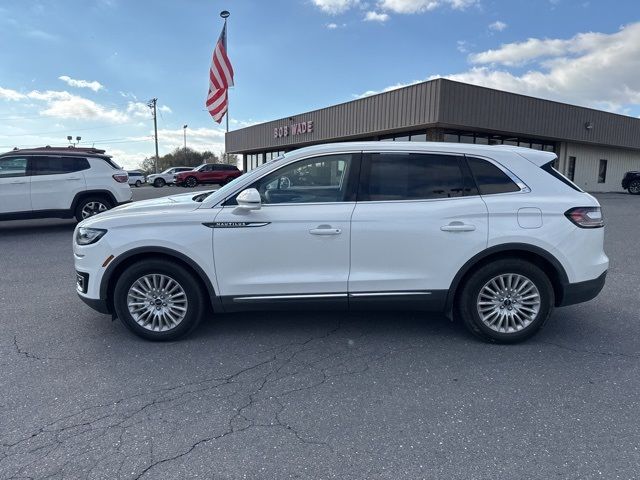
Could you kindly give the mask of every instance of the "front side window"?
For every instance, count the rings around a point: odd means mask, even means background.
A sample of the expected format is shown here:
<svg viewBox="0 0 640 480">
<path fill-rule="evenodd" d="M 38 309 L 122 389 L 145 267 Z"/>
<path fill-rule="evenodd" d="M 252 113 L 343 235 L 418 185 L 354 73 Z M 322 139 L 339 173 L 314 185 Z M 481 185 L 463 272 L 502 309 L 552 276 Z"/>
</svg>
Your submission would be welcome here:
<svg viewBox="0 0 640 480">
<path fill-rule="evenodd" d="M 477 185 L 481 195 L 486 195 L 504 193 L 517 192 L 521 190 L 519 186 L 505 173 L 500 168 L 485 160 L 472 157 L 467 157 L 467 162 L 475 179 Z"/>
<path fill-rule="evenodd" d="M 26 175 L 27 165 L 27 159 L 23 157 L 11 157 L 9 158 L 4 158 L 0 159 L 0 178 L 21 177 Z"/>
<path fill-rule="evenodd" d="M 251 186 L 258 190 L 264 204 L 341 202 L 345 201 L 348 186 L 347 181 L 352 160 L 352 154 L 340 154 L 315 157 L 299 161 L 281 168 L 267 175 Z"/>
<path fill-rule="evenodd" d="M 88 169 L 90 168 L 87 158 L 71 157 L 55 157 L 37 156 L 31 158 L 31 175 L 45 175 L 66 174 Z"/>
<path fill-rule="evenodd" d="M 448 155 L 405 153 L 375 153 L 367 156 L 362 168 L 360 188 L 358 194 L 358 201 L 380 201 L 413 200 L 447 198 L 459 197 L 464 195 L 464 183 L 458 156 Z"/>
</svg>

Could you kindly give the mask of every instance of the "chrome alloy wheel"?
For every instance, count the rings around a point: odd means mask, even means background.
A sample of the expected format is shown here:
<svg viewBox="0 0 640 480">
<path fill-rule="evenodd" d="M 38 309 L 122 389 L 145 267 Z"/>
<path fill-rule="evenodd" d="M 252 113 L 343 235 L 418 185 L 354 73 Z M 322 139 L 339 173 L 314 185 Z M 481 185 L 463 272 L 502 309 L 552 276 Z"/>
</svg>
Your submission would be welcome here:
<svg viewBox="0 0 640 480">
<path fill-rule="evenodd" d="M 188 304 L 186 293 L 180 284 L 172 278 L 163 274 L 147 274 L 135 281 L 129 289 L 127 297 L 127 304 L 129 312 L 134 320 L 142 327 L 150 331 L 159 332 L 171 330 L 180 324 L 186 315 Z"/>
<path fill-rule="evenodd" d="M 540 292 L 534 283 L 526 277 L 519 274 L 510 273 L 499 275 L 491 279 L 481 288 L 477 300 L 477 310 L 481 320 L 489 328 L 500 333 L 513 333 L 521 331 L 530 325 L 536 318 L 540 310 L 541 304 Z"/>
<path fill-rule="evenodd" d="M 81 211 L 82 218 L 84 219 L 105 211 L 108 210 L 107 206 L 101 202 L 97 201 L 91 201 L 84 205 Z"/>
<path fill-rule="evenodd" d="M 640 180 L 633 180 L 629 186 L 629 192 L 633 194 L 639 194 L 640 192 Z"/>
</svg>

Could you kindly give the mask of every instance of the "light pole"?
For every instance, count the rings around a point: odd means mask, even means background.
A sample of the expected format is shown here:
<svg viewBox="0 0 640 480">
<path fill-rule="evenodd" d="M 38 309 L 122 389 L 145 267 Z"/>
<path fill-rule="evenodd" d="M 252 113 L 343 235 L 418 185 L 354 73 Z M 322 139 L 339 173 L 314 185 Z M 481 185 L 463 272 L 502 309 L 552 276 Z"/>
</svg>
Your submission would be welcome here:
<svg viewBox="0 0 640 480">
<path fill-rule="evenodd" d="M 186 143 L 186 130 L 188 126 L 189 125 L 185 124 L 183 125 L 184 143 L 184 149 L 186 155 L 187 144 Z"/>
<path fill-rule="evenodd" d="M 74 147 L 81 142 L 81 137 L 80 136 L 76 136 L 76 140 L 75 144 L 73 141 L 73 137 L 71 136 L 67 136 L 67 140 L 69 141 L 70 145 L 70 146 Z"/>
</svg>

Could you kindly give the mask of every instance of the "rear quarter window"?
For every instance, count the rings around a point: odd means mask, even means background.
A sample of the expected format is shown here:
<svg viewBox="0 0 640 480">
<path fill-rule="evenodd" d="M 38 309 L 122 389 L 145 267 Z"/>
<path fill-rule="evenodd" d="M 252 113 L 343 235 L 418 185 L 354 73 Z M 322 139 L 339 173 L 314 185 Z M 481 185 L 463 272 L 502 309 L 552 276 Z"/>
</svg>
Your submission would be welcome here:
<svg viewBox="0 0 640 480">
<path fill-rule="evenodd" d="M 474 157 L 467 157 L 467 162 L 478 187 L 479 191 L 481 195 L 487 195 L 504 193 L 519 192 L 521 189 L 510 177 L 499 168 L 490 162 L 486 160 Z"/>
</svg>

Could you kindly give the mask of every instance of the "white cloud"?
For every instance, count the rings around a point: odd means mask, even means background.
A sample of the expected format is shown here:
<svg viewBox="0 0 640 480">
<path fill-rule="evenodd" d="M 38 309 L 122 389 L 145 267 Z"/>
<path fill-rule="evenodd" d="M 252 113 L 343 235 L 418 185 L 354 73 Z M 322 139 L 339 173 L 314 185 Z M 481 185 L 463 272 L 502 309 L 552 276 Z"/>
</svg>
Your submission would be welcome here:
<svg viewBox="0 0 640 480">
<path fill-rule="evenodd" d="M 161 112 L 166 113 L 172 113 L 172 109 L 168 106 L 166 105 L 162 105 L 157 109 Z"/>
<path fill-rule="evenodd" d="M 61 118 L 92 119 L 98 119 L 107 121 L 111 123 L 124 123 L 130 119 L 127 114 L 116 109 L 110 109 L 91 100 L 71 94 L 65 91 L 47 91 L 41 92 L 36 90 L 27 94 L 27 98 L 46 102 L 46 109 L 39 111 L 40 115 Z"/>
<path fill-rule="evenodd" d="M 21 100 L 26 98 L 26 95 L 23 94 L 15 90 L 9 89 L 7 89 L 0 87 L 0 99 L 7 100 L 16 101 Z"/>
<path fill-rule="evenodd" d="M 315 5 L 319 8 L 326 13 L 333 14 L 333 15 L 345 12 L 351 8 L 357 6 L 360 2 L 360 0 L 312 0 Z"/>
<path fill-rule="evenodd" d="M 506 29 L 508 25 L 504 22 L 497 20 L 489 25 L 488 28 L 493 31 L 497 31 L 500 32 L 505 30 Z"/>
<path fill-rule="evenodd" d="M 468 42 L 461 40 L 460 40 L 456 42 L 457 46 L 456 47 L 458 51 L 462 53 L 466 53 L 468 50 Z"/>
<path fill-rule="evenodd" d="M 187 146 L 195 150 L 202 151 L 209 150 L 215 152 L 219 152 L 224 150 L 224 141 L 225 131 L 221 128 L 187 128 Z M 183 131 L 182 127 L 177 129 L 158 129 L 158 141 L 163 150 L 168 151 L 183 147 L 184 143 Z M 138 137 L 130 137 L 126 140 L 135 141 L 142 141 L 149 138 L 149 136 L 140 136 Z M 153 135 L 152 130 L 149 134 Z"/>
<path fill-rule="evenodd" d="M 441 7 L 448 6 L 454 9 L 463 10 L 479 3 L 478 0 L 380 0 L 378 3 L 379 8 L 396 13 L 406 14 L 421 13 L 434 10 Z"/>
<path fill-rule="evenodd" d="M 335 23 L 328 23 L 327 25 L 326 23 L 326 28 L 331 30 L 339 28 L 337 27 L 339 26 Z"/>
<path fill-rule="evenodd" d="M 369 96 L 387 92 L 422 82 L 423 80 L 415 80 L 408 83 L 399 83 L 384 88 L 380 90 L 368 90 L 363 93 L 359 94 L 353 94 L 353 98 L 363 98 Z"/>
<path fill-rule="evenodd" d="M 96 92 L 105 88 L 100 82 L 96 81 L 91 81 L 76 79 L 74 79 L 66 75 L 58 77 L 58 78 L 70 86 L 78 88 L 88 88 Z"/>
<path fill-rule="evenodd" d="M 640 106 L 640 22 L 626 26 L 613 34 L 591 33 L 579 34 L 568 40 L 556 39 L 530 39 L 524 42 L 504 45 L 499 49 L 470 55 L 470 61 L 477 64 L 463 73 L 429 76 L 428 80 L 442 77 L 457 81 L 518 93 L 623 113 L 633 106 Z M 414 83 L 399 83 L 377 91 L 372 90 L 353 96 L 358 98 L 395 89 Z M 528 71 L 521 73 L 518 69 L 510 72 L 509 67 L 520 65 L 526 62 L 535 63 Z"/>
<path fill-rule="evenodd" d="M 369 11 L 365 13 L 364 21 L 370 21 L 383 23 L 387 21 L 389 19 L 389 15 L 385 13 L 379 13 L 375 11 Z"/>
<path fill-rule="evenodd" d="M 613 34 L 591 33 L 579 34 L 568 40 L 554 39 L 530 39 L 525 42 L 504 45 L 499 49 L 471 55 L 470 60 L 477 64 L 502 64 L 502 68 L 498 69 L 490 65 L 477 66 L 466 72 L 445 76 L 451 79 L 504 90 L 616 111 L 624 111 L 625 106 L 640 104 L 640 22 L 626 26 Z M 523 74 L 510 72 L 506 67 L 534 61 L 538 64 Z"/>
</svg>

